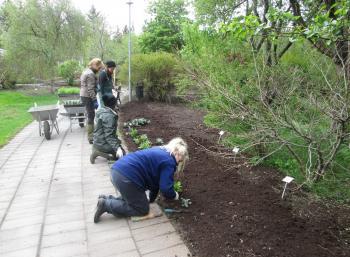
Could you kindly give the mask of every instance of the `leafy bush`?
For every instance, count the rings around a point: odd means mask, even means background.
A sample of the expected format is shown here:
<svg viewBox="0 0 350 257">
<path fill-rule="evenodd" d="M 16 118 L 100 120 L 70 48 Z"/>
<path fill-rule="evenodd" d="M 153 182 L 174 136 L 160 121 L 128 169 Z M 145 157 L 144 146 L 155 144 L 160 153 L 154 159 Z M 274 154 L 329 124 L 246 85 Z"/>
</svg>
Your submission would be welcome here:
<svg viewBox="0 0 350 257">
<path fill-rule="evenodd" d="M 81 67 L 77 61 L 73 60 L 69 60 L 64 62 L 58 66 L 58 74 L 64 78 L 67 81 L 68 85 L 72 86 L 74 83 L 74 79 L 76 74 L 81 71 Z"/>
<path fill-rule="evenodd" d="M 79 94 L 80 92 L 80 88 L 74 87 L 60 87 L 57 91 L 58 94 Z"/>
<path fill-rule="evenodd" d="M 205 123 L 230 132 L 224 142 L 232 146 L 238 146 L 251 157 L 251 162 L 257 164 L 266 164 L 276 167 L 284 173 L 295 177 L 297 182 L 304 183 L 318 194 L 338 196 L 344 199 L 350 195 L 350 190 L 342 190 L 348 187 L 350 177 L 348 161 L 350 155 L 349 144 L 350 121 L 348 112 L 350 104 L 346 88 L 348 83 L 339 69 L 326 57 L 320 54 L 305 42 L 301 42 L 292 46 L 278 64 L 270 66 L 266 65 L 264 53 L 256 53 L 251 50 L 250 45 L 226 35 L 224 38 L 214 31 L 204 31 L 191 26 L 185 30 L 185 47 L 181 53 L 187 75 L 181 80 L 181 89 L 197 89 L 201 97 L 200 106 L 208 110 Z"/>
<path fill-rule="evenodd" d="M 179 64 L 179 62 L 173 54 L 161 52 L 144 54 L 133 55 L 131 62 L 132 74 L 131 79 L 134 86 L 141 81 L 144 84 L 145 90 L 150 100 L 164 101 L 168 101 L 170 99 L 170 95 L 173 89 L 175 89 L 175 81 L 177 76 L 181 71 Z M 128 81 L 128 63 L 126 63 L 120 67 L 121 69 L 119 74 L 119 78 L 121 82 L 126 84 Z"/>
</svg>

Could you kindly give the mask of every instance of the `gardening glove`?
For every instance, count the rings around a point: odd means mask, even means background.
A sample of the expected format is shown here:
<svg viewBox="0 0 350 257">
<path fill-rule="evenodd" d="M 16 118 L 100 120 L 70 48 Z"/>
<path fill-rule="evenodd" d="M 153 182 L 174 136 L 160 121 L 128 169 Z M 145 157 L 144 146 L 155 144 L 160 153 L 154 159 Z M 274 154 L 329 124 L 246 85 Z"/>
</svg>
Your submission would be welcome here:
<svg viewBox="0 0 350 257">
<path fill-rule="evenodd" d="M 118 159 L 122 158 L 125 154 L 125 150 L 120 146 L 119 146 L 116 152 L 117 157 Z"/>
<path fill-rule="evenodd" d="M 99 105 L 98 104 L 97 99 L 95 99 L 92 101 L 94 109 L 97 109 Z"/>
<path fill-rule="evenodd" d="M 175 200 L 179 200 L 179 194 L 180 193 L 176 192 L 175 191 L 176 195 L 174 199 Z"/>
</svg>

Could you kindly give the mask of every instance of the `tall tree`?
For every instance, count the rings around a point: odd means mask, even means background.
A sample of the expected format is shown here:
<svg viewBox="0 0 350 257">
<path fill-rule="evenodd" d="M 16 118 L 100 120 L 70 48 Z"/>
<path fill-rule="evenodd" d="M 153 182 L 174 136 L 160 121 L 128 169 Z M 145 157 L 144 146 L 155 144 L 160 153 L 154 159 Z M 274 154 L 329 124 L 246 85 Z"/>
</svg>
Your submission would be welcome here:
<svg viewBox="0 0 350 257">
<path fill-rule="evenodd" d="M 90 58 L 97 57 L 103 60 L 107 58 L 111 58 L 112 52 L 111 46 L 112 42 L 112 38 L 108 30 L 108 25 L 106 21 L 104 16 L 99 13 L 94 6 L 92 6 L 87 16 L 88 16 L 89 26 L 90 30 L 89 47 L 88 57 Z"/>
<path fill-rule="evenodd" d="M 144 32 L 140 39 L 140 46 L 144 52 L 152 52 L 161 51 L 172 52 L 181 49 L 183 45 L 182 26 L 183 23 L 188 21 L 187 14 L 186 6 L 184 0 L 155 0 L 149 7 L 149 12 L 152 18 L 146 24 L 144 28 Z"/>
<path fill-rule="evenodd" d="M 84 55 L 84 44 L 87 35 L 83 29 L 86 25 L 85 18 L 80 12 L 73 8 L 68 0 L 49 1 L 29 0 L 25 2 L 16 2 L 10 1 L 6 2 L 2 8 L 7 13 L 9 27 L 3 36 L 4 47 L 6 51 L 5 59 L 7 64 L 16 75 L 17 78 L 22 78 L 29 79 L 33 77 L 44 79 L 52 78 L 56 74 L 58 62 L 68 59 L 81 59 Z"/>
</svg>

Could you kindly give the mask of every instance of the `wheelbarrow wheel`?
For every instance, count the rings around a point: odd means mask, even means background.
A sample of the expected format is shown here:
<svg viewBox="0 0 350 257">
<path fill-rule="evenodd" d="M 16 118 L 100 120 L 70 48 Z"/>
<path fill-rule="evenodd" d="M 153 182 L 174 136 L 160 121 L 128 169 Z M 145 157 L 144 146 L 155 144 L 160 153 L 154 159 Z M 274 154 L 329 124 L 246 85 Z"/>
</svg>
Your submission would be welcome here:
<svg viewBox="0 0 350 257">
<path fill-rule="evenodd" d="M 78 119 L 79 123 L 79 125 L 82 129 L 85 125 L 84 122 L 85 124 L 85 118 L 80 118 Z M 84 114 L 83 113 L 79 113 L 79 116 L 83 116 Z"/>
<path fill-rule="evenodd" d="M 43 122 L 44 132 L 45 138 L 48 140 L 50 140 L 51 136 L 50 129 L 50 125 L 48 121 L 47 120 Z"/>
</svg>

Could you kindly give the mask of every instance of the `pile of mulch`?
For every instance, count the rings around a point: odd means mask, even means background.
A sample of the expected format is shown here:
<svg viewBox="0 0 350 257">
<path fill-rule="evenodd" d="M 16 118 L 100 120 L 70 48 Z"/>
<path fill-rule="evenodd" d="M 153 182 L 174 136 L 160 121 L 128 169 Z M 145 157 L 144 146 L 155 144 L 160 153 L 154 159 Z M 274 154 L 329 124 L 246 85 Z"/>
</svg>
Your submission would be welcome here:
<svg viewBox="0 0 350 257">
<path fill-rule="evenodd" d="M 183 197 L 191 199 L 192 204 L 184 213 L 174 214 L 170 217 L 182 235 L 194 256 L 205 257 L 228 257 L 232 256 L 243 257 L 265 256 L 270 257 L 311 257 L 350 256 L 350 210 L 345 207 L 328 206 L 301 196 L 289 193 L 286 200 L 281 200 L 282 176 L 273 169 L 262 167 L 251 167 L 240 160 L 224 157 L 214 153 L 223 149 L 217 145 L 218 135 L 218 130 L 206 127 L 203 123 L 204 112 L 192 109 L 182 105 L 169 105 L 157 103 L 132 102 L 123 106 L 120 113 L 121 122 L 143 117 L 151 120 L 151 124 L 138 128 L 140 134 L 146 133 L 151 141 L 155 142 L 156 138 L 163 138 L 165 142 L 176 136 L 182 136 L 189 144 L 190 158 L 185 170 L 185 175 L 182 179 L 183 191 Z M 125 136 L 129 150 L 133 151 L 138 149 L 129 136 Z M 182 208 L 177 203 L 160 202 L 165 207 L 171 207 Z"/>
</svg>

